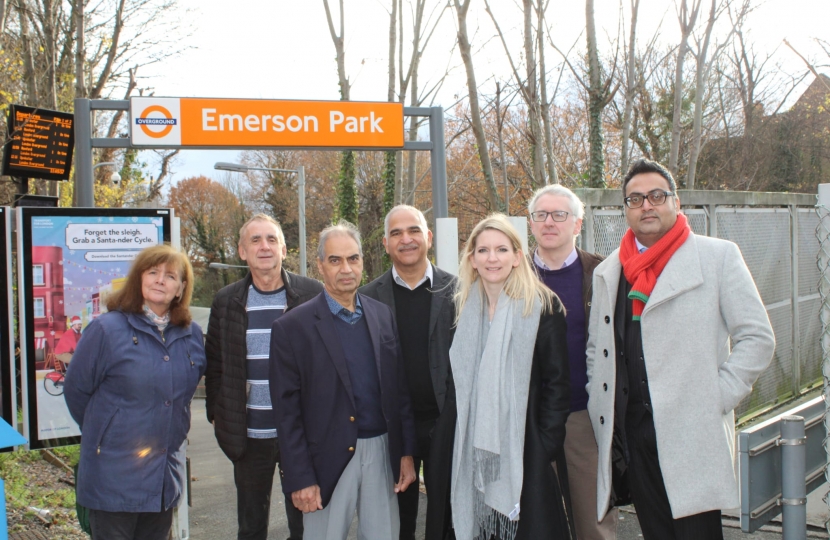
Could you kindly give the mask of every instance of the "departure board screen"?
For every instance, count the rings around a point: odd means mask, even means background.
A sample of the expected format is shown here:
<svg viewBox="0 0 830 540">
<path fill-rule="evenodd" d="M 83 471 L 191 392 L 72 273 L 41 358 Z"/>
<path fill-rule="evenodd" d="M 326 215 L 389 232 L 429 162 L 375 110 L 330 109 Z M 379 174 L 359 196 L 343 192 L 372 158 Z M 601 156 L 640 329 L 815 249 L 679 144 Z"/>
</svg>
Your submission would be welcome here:
<svg viewBox="0 0 830 540">
<path fill-rule="evenodd" d="M 5 141 L 2 174 L 10 176 L 51 180 L 69 180 L 74 144 L 74 119 L 73 114 L 12 104 L 9 109 L 8 130 L 8 137 Z"/>
</svg>

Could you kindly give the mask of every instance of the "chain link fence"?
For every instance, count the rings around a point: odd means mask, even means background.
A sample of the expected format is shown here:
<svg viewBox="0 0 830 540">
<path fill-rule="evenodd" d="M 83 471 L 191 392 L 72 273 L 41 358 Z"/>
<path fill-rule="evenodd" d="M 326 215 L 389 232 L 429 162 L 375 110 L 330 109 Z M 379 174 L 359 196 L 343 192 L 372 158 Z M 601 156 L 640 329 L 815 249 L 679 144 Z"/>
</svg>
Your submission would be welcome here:
<svg viewBox="0 0 830 540">
<path fill-rule="evenodd" d="M 816 206 L 816 223 L 815 236 L 819 245 L 816 269 L 819 276 L 818 287 L 820 297 L 819 304 L 819 322 L 815 340 L 820 347 L 821 354 L 819 366 L 823 381 L 823 391 L 822 396 L 827 410 L 830 411 L 830 211 L 823 203 Z M 830 435 L 830 414 L 825 413 L 824 421 L 825 433 Z M 830 436 L 826 435 L 823 444 L 826 452 L 830 455 Z M 825 481 L 830 483 L 830 468 L 825 468 Z M 823 501 L 830 506 L 830 491 L 824 495 Z M 825 528 L 830 534 L 830 519 L 825 524 Z"/>
<path fill-rule="evenodd" d="M 822 383 L 823 358 L 820 340 L 823 326 L 819 316 L 822 301 L 819 291 L 820 272 L 816 264 L 820 246 L 816 233 L 819 223 L 815 196 L 802 194 L 693 191 L 678 191 L 683 213 L 688 217 L 693 233 L 727 239 L 738 245 L 758 288 L 767 311 L 776 337 L 776 350 L 771 364 L 754 385 L 752 393 L 735 409 L 739 420 L 799 396 Z M 586 212 L 580 239 L 583 249 L 607 256 L 618 247 L 627 227 L 622 206 L 622 196 L 619 190 L 601 190 L 585 189 L 576 191 L 586 204 Z"/>
</svg>

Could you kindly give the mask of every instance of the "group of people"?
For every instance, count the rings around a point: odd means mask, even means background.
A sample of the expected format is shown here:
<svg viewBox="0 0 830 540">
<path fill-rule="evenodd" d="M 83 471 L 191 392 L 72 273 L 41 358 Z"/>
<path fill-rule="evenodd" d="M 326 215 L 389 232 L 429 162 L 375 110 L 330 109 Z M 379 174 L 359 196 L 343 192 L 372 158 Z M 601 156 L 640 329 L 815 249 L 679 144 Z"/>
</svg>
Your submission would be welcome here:
<svg viewBox="0 0 830 540">
<path fill-rule="evenodd" d="M 345 221 L 321 231 L 316 264 L 323 283 L 284 270 L 286 244 L 278 222 L 264 214 L 255 215 L 240 229 L 239 254 L 251 270 L 244 279 L 221 290 L 214 299 L 205 343 L 187 311 L 194 281 L 188 258 L 166 246 L 149 247 L 136 258 L 124 288 L 109 299 L 108 312 L 91 323 L 83 334 L 66 377 L 66 404 L 83 431 L 77 502 L 89 508 L 93 539 L 166 539 L 184 479 L 183 445 L 190 423 L 190 400 L 204 372 L 207 414 L 222 450 L 233 463 L 237 495 L 239 540 L 267 538 L 273 478 L 279 472 L 291 540 L 345 539 L 356 513 L 359 539 L 415 539 L 421 476 L 427 492 L 427 540 L 615 539 L 618 506 L 634 503 L 645 540 L 721 540 L 721 510 L 739 506 L 734 445 L 734 410 L 774 355 L 774 337 L 763 303 L 738 248 L 731 242 L 693 235 L 683 214 L 672 175 L 656 161 L 640 160 L 631 167 L 621 185 L 628 229 L 619 248 L 606 259 L 576 248 L 585 208 L 573 192 L 559 185 L 542 187 L 529 201 L 529 223 L 537 247 L 525 254 L 519 235 L 505 215 L 492 214 L 473 227 L 461 254 L 457 278 L 432 265 L 427 257 L 433 239 L 423 214 L 412 206 L 398 205 L 385 216 L 383 244 L 393 264 L 390 270 L 362 288 L 363 254 L 359 230 Z"/>
</svg>

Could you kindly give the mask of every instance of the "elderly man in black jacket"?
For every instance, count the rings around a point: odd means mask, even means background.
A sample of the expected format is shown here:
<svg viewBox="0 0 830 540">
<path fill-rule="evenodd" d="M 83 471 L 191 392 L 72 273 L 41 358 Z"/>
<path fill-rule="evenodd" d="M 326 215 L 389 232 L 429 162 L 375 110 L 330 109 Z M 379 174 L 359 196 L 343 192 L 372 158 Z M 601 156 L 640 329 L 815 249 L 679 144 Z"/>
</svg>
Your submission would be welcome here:
<svg viewBox="0 0 830 540">
<path fill-rule="evenodd" d="M 285 271 L 281 265 L 287 251 L 284 236 L 278 222 L 266 214 L 256 214 L 240 230 L 238 250 L 240 257 L 248 263 L 250 271 L 245 278 L 222 289 L 213 299 L 206 341 L 206 406 L 208 419 L 214 426 L 216 438 L 221 448 L 234 465 L 234 477 L 237 489 L 238 540 L 267 540 L 270 502 L 274 474 L 280 460 L 275 418 L 271 405 L 268 380 L 270 333 L 273 322 L 286 312 L 319 294 L 322 289 L 320 282 Z M 289 500 L 285 505 L 291 540 L 300 540 L 303 536 L 302 514 Z"/>
<path fill-rule="evenodd" d="M 416 474 L 423 463 L 424 472 L 428 469 L 431 433 L 444 406 L 449 370 L 449 356 L 454 318 L 454 304 L 452 298 L 455 291 L 455 277 L 431 264 L 427 257 L 432 238 L 423 213 L 415 207 L 400 204 L 389 211 L 385 219 L 384 246 L 393 264 L 391 269 L 369 284 L 361 288 L 360 292 L 389 306 L 395 315 L 414 414 L 417 440 L 417 453 L 414 459 Z M 401 526 L 400 540 L 414 540 L 418 511 L 418 489 L 410 489 L 398 494 Z"/>
</svg>

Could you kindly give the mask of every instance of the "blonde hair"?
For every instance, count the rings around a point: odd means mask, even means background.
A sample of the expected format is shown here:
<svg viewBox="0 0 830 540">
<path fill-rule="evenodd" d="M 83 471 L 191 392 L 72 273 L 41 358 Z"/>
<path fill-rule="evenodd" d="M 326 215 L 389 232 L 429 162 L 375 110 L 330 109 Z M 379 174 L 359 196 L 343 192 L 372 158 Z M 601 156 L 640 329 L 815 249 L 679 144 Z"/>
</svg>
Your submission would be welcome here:
<svg viewBox="0 0 830 540">
<path fill-rule="evenodd" d="M 456 324 L 459 318 L 473 286 L 483 287 L 479 275 L 470 261 L 475 249 L 478 236 L 486 230 L 494 230 L 502 233 L 509 239 L 514 253 L 520 253 L 519 266 L 513 269 L 505 282 L 503 290 L 510 299 L 524 299 L 523 317 L 527 317 L 532 312 L 534 300 L 538 298 L 542 305 L 542 313 L 561 310 L 561 303 L 558 298 L 538 277 L 534 271 L 527 255 L 523 253 L 518 233 L 504 214 L 494 213 L 479 222 L 472 231 L 461 253 L 457 290 L 454 298 L 456 306 Z"/>
</svg>

